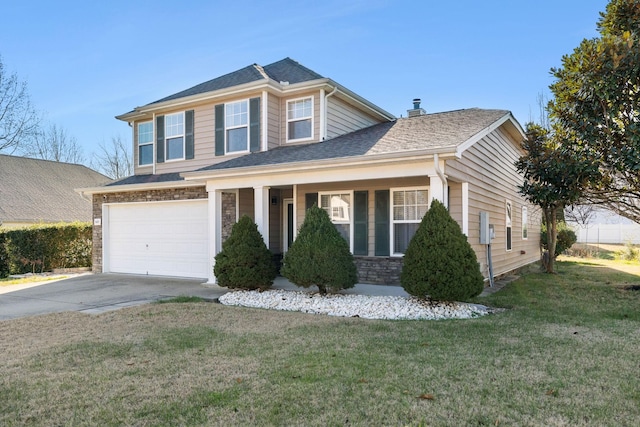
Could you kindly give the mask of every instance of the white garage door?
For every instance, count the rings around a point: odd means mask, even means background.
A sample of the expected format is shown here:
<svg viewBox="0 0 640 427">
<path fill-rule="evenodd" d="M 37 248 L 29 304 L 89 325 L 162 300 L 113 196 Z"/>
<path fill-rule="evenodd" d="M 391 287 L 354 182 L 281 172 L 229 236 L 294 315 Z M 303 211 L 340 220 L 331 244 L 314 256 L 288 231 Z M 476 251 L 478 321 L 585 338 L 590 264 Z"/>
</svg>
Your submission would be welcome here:
<svg viewBox="0 0 640 427">
<path fill-rule="evenodd" d="M 192 201 L 118 204 L 109 205 L 105 213 L 104 258 L 104 272 L 110 272 L 198 278 L 207 278 L 212 264 L 208 259 L 207 201 Z"/>
</svg>

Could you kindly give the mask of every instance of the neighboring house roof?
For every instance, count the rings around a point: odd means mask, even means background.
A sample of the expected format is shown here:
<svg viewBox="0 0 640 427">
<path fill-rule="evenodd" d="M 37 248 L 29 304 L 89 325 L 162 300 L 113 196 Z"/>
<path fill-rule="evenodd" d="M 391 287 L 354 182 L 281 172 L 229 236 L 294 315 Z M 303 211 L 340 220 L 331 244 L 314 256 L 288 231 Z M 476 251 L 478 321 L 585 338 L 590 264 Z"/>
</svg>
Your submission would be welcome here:
<svg viewBox="0 0 640 427">
<path fill-rule="evenodd" d="M 92 203 L 73 190 L 76 188 L 102 185 L 108 182 L 109 178 L 97 172 L 82 165 L 26 158 L 6 155 L 0 155 L 0 223 L 15 223 L 90 221 L 92 217 Z"/>
<path fill-rule="evenodd" d="M 399 119 L 393 122 L 382 123 L 318 143 L 276 148 L 268 151 L 249 154 L 220 163 L 199 169 L 199 171 L 206 171 L 313 161 L 325 160 L 359 156 L 366 156 L 404 153 L 409 154 L 414 151 L 457 152 L 459 147 L 477 136 L 481 137 L 482 132 L 506 117 L 511 117 L 511 112 L 504 110 L 488 110 L 474 108 Z"/>
<path fill-rule="evenodd" d="M 270 78 L 278 82 L 287 82 L 292 84 L 324 78 L 323 77 L 288 57 L 284 59 L 263 67 L 257 64 L 254 64 L 200 84 L 153 102 L 149 104 L 153 104 L 173 100 L 185 97 L 232 87 L 251 82 Z"/>
</svg>

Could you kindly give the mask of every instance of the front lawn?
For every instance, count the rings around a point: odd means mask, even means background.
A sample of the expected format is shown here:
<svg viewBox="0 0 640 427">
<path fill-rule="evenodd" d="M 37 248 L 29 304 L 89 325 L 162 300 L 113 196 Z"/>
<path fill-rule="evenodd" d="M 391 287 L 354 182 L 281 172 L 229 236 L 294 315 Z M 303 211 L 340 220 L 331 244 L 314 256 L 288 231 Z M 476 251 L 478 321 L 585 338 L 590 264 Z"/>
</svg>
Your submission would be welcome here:
<svg viewBox="0 0 640 427">
<path fill-rule="evenodd" d="M 0 425 L 320 425 L 442 425 L 447 426 L 478 425 L 561 425 L 636 426 L 640 418 L 640 291 L 630 289 L 640 284 L 640 273 L 633 264 L 595 259 L 565 259 L 558 263 L 560 274 L 548 275 L 532 270 L 496 294 L 476 301 L 508 311 L 470 320 L 424 321 L 377 321 L 233 307 L 204 302 L 153 304 L 92 316 L 76 313 L 63 313 L 0 322 Z"/>
</svg>

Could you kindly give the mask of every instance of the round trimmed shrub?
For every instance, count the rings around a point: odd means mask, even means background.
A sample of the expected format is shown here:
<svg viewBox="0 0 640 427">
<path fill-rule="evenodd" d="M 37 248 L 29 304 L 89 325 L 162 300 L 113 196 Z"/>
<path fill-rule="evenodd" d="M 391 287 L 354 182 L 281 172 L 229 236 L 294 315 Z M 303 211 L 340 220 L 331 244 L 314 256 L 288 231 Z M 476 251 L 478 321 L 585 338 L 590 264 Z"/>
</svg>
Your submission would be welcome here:
<svg viewBox="0 0 640 427">
<path fill-rule="evenodd" d="M 357 282 L 357 272 L 348 242 L 341 236 L 325 211 L 315 205 L 306 212 L 305 219 L 295 240 L 284 257 L 281 274 L 297 286 L 307 288 L 316 285 L 322 295 L 328 292 L 336 292 L 342 289 L 352 288 Z"/>
<path fill-rule="evenodd" d="M 574 230 L 567 225 L 565 221 L 559 221 L 557 224 L 557 229 L 556 248 L 554 257 L 556 258 L 570 248 L 577 242 L 577 236 Z M 548 251 L 548 233 L 546 225 L 544 223 L 541 227 L 540 244 L 545 251 Z"/>
<path fill-rule="evenodd" d="M 272 255 L 265 243 L 262 236 L 253 220 L 245 215 L 237 223 L 233 225 L 231 233 L 227 240 L 222 245 L 222 249 L 215 257 L 214 273 L 219 286 L 232 289 L 263 290 L 270 288 L 277 274 L 277 269 L 272 260 Z"/>
<path fill-rule="evenodd" d="M 400 279 L 403 287 L 409 294 L 419 298 L 449 301 L 463 301 L 476 296 L 482 292 L 484 285 L 484 280 L 479 268 L 476 256 L 467 239 L 442 203 L 434 199 L 406 250 Z"/>
</svg>

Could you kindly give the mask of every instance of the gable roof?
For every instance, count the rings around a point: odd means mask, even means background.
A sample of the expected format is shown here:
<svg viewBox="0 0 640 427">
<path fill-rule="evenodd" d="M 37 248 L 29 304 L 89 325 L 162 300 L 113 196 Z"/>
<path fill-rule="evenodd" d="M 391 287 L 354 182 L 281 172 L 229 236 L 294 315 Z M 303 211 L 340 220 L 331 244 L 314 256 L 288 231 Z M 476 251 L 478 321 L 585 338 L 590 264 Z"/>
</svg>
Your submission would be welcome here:
<svg viewBox="0 0 640 427">
<path fill-rule="evenodd" d="M 92 202 L 84 198 L 73 190 L 76 188 L 102 185 L 109 181 L 109 178 L 97 172 L 82 165 L 19 157 L 0 154 L 0 222 L 54 222 L 91 221 Z"/>
<path fill-rule="evenodd" d="M 251 82 L 262 80 L 271 79 L 277 82 L 287 82 L 292 84 L 315 80 L 324 78 L 324 77 L 300 64 L 292 59 L 288 57 L 284 59 L 262 67 L 255 63 L 251 65 L 184 90 L 150 103 L 149 105 L 182 98 L 185 97 L 232 87 Z"/>
<path fill-rule="evenodd" d="M 199 169 L 196 173 L 199 172 L 303 162 L 309 162 L 361 156 L 410 154 L 419 151 L 431 151 L 435 153 L 449 152 L 458 154 L 459 148 L 484 136 L 484 131 L 491 129 L 492 125 L 501 124 L 507 119 L 512 117 L 508 110 L 489 110 L 472 108 L 461 110 L 430 114 L 408 118 L 402 118 L 395 121 L 378 124 L 328 140 L 319 143 L 275 148 L 269 151 L 253 153 Z"/>
</svg>

